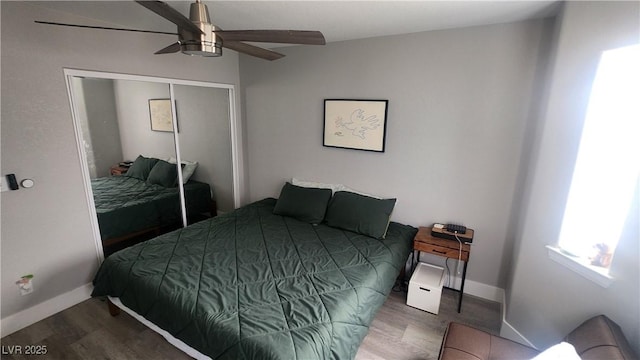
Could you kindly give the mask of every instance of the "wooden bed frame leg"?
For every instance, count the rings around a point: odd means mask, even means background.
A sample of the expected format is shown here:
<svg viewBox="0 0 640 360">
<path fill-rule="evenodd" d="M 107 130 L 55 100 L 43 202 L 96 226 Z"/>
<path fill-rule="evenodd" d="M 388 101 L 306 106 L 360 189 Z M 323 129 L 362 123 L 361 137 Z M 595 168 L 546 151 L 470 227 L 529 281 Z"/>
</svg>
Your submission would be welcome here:
<svg viewBox="0 0 640 360">
<path fill-rule="evenodd" d="M 107 298 L 108 309 L 111 316 L 118 316 L 120 313 L 120 308 L 115 305 L 108 299 Z"/>
</svg>

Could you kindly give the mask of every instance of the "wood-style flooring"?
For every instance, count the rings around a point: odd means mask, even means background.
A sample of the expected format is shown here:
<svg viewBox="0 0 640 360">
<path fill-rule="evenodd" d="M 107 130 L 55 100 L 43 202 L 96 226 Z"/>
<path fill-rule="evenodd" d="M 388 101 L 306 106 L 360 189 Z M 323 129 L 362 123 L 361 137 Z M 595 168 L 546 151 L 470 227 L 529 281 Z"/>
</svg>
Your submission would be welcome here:
<svg viewBox="0 0 640 360">
<path fill-rule="evenodd" d="M 109 315 L 106 303 L 100 299 L 92 298 L 1 339 L 2 351 L 1 359 L 168 359 L 175 360 L 191 358 L 168 343 L 159 335 L 140 323 L 124 312 L 115 318 Z M 437 359 L 442 337 L 449 321 L 462 322 L 495 334 L 499 332 L 501 320 L 501 304 L 465 295 L 461 314 L 457 313 L 457 293 L 444 289 L 439 314 L 435 315 L 405 305 L 406 292 L 392 292 L 375 318 L 356 356 L 357 360 L 391 359 L 400 360 Z M 27 345 L 46 346 L 47 355 L 29 356 L 22 354 L 7 354 L 18 345 L 24 350 Z"/>
</svg>

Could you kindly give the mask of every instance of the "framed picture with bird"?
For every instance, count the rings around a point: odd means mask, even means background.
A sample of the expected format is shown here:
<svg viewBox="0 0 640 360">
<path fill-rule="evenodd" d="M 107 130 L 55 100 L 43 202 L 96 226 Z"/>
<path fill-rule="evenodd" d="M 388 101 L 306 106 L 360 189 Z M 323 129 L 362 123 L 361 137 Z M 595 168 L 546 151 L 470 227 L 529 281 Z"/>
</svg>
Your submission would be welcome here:
<svg viewBox="0 0 640 360">
<path fill-rule="evenodd" d="M 329 99 L 325 99 L 324 106 L 324 125 L 323 146 L 379 152 L 385 152 L 385 142 L 388 100 Z"/>
</svg>

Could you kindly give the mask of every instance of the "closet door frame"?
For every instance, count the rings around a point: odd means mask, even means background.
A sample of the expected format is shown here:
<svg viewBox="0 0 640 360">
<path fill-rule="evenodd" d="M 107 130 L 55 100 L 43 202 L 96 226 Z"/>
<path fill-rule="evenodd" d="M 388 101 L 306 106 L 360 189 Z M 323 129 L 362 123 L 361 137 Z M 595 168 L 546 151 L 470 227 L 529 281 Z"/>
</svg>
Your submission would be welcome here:
<svg viewBox="0 0 640 360">
<path fill-rule="evenodd" d="M 233 188 L 233 199 L 235 208 L 240 207 L 240 184 L 238 150 L 239 138 L 238 124 L 236 116 L 236 93 L 234 85 L 228 84 L 178 79 L 159 77 L 73 69 L 64 68 L 64 73 L 73 121 L 76 143 L 83 180 L 84 191 L 90 214 L 92 231 L 96 248 L 97 257 L 100 263 L 104 260 L 104 253 L 93 196 L 89 167 L 87 163 L 87 155 L 83 145 L 83 136 L 77 104 L 74 93 L 73 78 L 88 78 L 139 81 L 166 84 L 169 88 L 172 106 L 174 144 L 176 156 L 178 163 L 182 160 L 180 155 L 179 136 L 177 129 L 176 113 L 174 97 L 174 85 L 180 85 L 224 89 L 228 90 L 231 153 Z M 187 225 L 184 191 L 182 183 L 182 173 L 179 174 L 180 184 L 179 188 L 183 227 Z"/>
</svg>

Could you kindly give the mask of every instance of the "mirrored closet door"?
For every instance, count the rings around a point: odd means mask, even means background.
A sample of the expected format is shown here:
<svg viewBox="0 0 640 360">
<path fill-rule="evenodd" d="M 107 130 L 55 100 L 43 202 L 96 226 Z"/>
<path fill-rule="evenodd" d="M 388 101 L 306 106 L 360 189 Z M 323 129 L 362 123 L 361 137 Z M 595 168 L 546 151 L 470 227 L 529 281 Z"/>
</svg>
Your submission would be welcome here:
<svg viewBox="0 0 640 360">
<path fill-rule="evenodd" d="M 198 163 L 197 170 L 189 179 L 213 185 L 216 206 L 219 211 L 226 212 L 234 210 L 233 168 L 231 147 L 230 104 L 229 94 L 227 90 L 213 87 L 207 88 L 182 85 L 174 85 L 173 91 L 179 128 L 178 137 L 180 148 L 180 153 L 183 164 L 183 177 L 191 175 L 184 170 L 188 169 L 189 164 Z M 197 199 L 185 197 L 187 209 L 190 202 L 197 201 Z"/>
<path fill-rule="evenodd" d="M 79 151 L 81 156 L 88 204 L 93 211 L 92 222 L 99 256 L 107 256 L 120 249 L 215 215 L 219 211 L 226 212 L 238 207 L 235 145 L 233 87 L 230 85 L 75 70 L 65 70 L 73 114 Z"/>
</svg>

